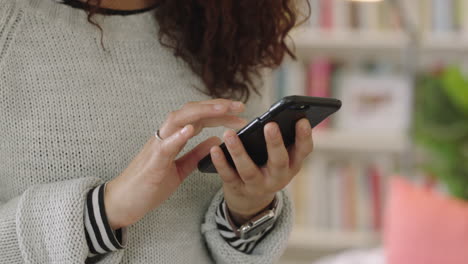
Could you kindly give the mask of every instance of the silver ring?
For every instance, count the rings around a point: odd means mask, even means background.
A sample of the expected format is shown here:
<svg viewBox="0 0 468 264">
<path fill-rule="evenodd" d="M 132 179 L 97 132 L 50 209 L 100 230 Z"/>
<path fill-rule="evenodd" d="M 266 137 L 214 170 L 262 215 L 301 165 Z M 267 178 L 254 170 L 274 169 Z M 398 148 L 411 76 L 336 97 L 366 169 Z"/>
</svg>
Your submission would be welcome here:
<svg viewBox="0 0 468 264">
<path fill-rule="evenodd" d="M 159 141 L 163 141 L 163 140 L 160 135 L 160 133 L 159 135 L 160 131 L 159 128 L 156 132 L 155 130 L 155 136 Z"/>
</svg>

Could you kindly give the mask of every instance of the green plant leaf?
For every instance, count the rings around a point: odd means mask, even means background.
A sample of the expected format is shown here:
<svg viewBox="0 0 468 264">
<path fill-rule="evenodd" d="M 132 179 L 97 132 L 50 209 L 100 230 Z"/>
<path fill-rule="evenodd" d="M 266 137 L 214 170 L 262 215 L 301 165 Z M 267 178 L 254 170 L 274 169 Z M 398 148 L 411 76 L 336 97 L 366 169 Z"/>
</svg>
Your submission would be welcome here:
<svg viewBox="0 0 468 264">
<path fill-rule="evenodd" d="M 449 67 L 443 72 L 442 77 L 442 85 L 446 93 L 457 108 L 461 111 L 468 117 L 468 82 L 463 75 L 459 68 Z"/>
<path fill-rule="evenodd" d="M 426 151 L 427 159 L 423 166 L 425 170 L 445 184 L 452 195 L 462 199 L 468 200 L 468 83 L 463 77 L 460 71 L 456 69 L 451 69 L 440 75 L 426 75 L 420 76 L 416 86 L 415 103 L 415 109 L 413 127 L 413 133 L 416 143 L 423 147 Z"/>
</svg>

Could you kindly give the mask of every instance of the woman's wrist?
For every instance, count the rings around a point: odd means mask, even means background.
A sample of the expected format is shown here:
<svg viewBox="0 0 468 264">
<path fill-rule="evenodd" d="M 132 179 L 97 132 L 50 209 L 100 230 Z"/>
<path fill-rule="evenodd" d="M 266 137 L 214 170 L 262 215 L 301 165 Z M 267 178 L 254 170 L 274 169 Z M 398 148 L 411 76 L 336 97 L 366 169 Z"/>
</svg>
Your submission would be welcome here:
<svg viewBox="0 0 468 264">
<path fill-rule="evenodd" d="M 112 230 L 116 230 L 125 227 L 124 221 L 121 220 L 119 215 L 119 211 L 116 207 L 117 205 L 115 201 L 113 200 L 114 188 L 114 184 L 115 184 L 114 180 L 111 180 L 105 185 L 104 196 L 105 214 L 106 212 L 108 222 Z"/>
<path fill-rule="evenodd" d="M 259 202 L 257 206 L 248 210 L 243 211 L 239 210 L 237 210 L 232 206 L 230 206 L 228 202 L 226 203 L 229 214 L 231 219 L 236 226 L 240 226 L 244 224 L 257 215 L 270 207 L 274 199 L 276 194 L 272 195 L 260 200 L 262 202 Z"/>
</svg>

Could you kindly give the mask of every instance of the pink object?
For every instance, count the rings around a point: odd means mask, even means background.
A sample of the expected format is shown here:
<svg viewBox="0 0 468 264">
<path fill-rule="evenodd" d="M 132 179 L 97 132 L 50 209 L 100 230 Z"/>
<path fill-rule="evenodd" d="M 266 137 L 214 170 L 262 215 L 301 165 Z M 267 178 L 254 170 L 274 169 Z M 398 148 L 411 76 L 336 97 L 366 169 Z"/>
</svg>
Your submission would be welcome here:
<svg viewBox="0 0 468 264">
<path fill-rule="evenodd" d="M 381 230 L 382 214 L 382 201 L 381 180 L 382 176 L 380 171 L 377 166 L 371 166 L 369 169 L 369 180 L 371 188 L 371 193 L 372 201 L 371 199 L 372 209 L 372 222 L 374 230 L 378 231 Z"/>
<path fill-rule="evenodd" d="M 333 27 L 333 0 L 320 0 L 320 14 L 321 12 L 320 20 L 321 28 L 325 30 L 331 30 Z"/>
<path fill-rule="evenodd" d="M 391 180 L 391 188 L 386 213 L 384 239 L 386 255 L 386 264 L 468 264 L 468 203 L 458 200 L 445 197 L 427 188 L 417 187 L 406 180 L 397 177 Z"/>
<path fill-rule="evenodd" d="M 306 91 L 308 96 L 321 97 L 329 97 L 330 91 L 331 80 L 332 66 L 331 61 L 327 58 L 318 57 L 312 60 L 309 66 L 308 71 L 308 86 Z M 327 128 L 329 124 L 329 119 L 327 118 L 319 124 L 316 128 L 320 129 Z"/>
</svg>

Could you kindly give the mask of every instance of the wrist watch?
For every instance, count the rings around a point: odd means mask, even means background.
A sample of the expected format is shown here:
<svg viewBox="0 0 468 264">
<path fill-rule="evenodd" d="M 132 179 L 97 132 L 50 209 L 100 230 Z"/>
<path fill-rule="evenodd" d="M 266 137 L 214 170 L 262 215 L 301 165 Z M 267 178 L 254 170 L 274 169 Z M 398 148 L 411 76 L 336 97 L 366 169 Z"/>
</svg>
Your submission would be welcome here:
<svg viewBox="0 0 468 264">
<path fill-rule="evenodd" d="M 248 239 L 259 234 L 274 224 L 277 212 L 278 204 L 278 200 L 276 195 L 271 204 L 266 209 L 255 216 L 244 224 L 239 227 L 233 222 L 229 212 L 226 212 L 227 219 L 237 237 L 239 237 L 242 239 Z"/>
</svg>

